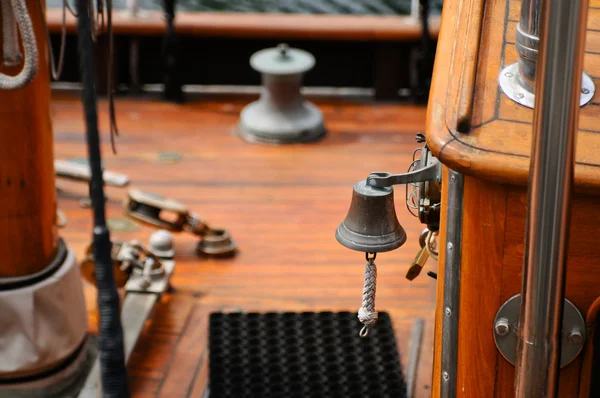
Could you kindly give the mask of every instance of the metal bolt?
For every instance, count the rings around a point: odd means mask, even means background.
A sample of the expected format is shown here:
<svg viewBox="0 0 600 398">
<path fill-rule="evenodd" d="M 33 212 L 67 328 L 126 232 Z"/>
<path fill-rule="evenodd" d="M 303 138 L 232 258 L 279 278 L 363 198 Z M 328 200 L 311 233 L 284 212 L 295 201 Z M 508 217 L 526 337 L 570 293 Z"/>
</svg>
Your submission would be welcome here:
<svg viewBox="0 0 600 398">
<path fill-rule="evenodd" d="M 444 371 L 442 374 L 442 377 L 444 381 L 448 381 L 449 380 L 449 376 L 448 372 Z"/>
<path fill-rule="evenodd" d="M 149 250 L 168 250 L 172 249 L 173 245 L 173 236 L 169 231 L 165 230 L 157 230 L 150 236 L 149 243 Z"/>
<path fill-rule="evenodd" d="M 582 90 L 581 90 L 583 94 L 589 94 L 590 90 L 586 88 L 582 88 Z"/>
<path fill-rule="evenodd" d="M 524 94 L 522 93 L 517 93 L 516 96 L 516 98 L 520 99 L 524 98 Z"/>
<path fill-rule="evenodd" d="M 501 318 L 496 322 L 495 327 L 495 331 L 497 335 L 502 336 L 507 336 L 510 331 L 510 326 L 509 321 L 505 318 Z"/>
<path fill-rule="evenodd" d="M 510 72 L 506 72 L 505 75 L 507 77 L 512 77 L 513 75 L 514 74 Z"/>
<path fill-rule="evenodd" d="M 568 342 L 571 344 L 575 345 L 579 345 L 583 343 L 583 336 L 579 328 L 575 328 L 570 331 L 570 332 L 568 336 Z"/>
<path fill-rule="evenodd" d="M 277 51 L 278 49 L 281 58 L 288 58 L 289 56 L 288 52 L 289 48 L 288 44 L 284 43 L 282 43 L 277 46 Z"/>
<path fill-rule="evenodd" d="M 447 246 L 448 250 L 452 251 L 453 249 L 453 245 L 452 243 L 448 243 Z"/>
<path fill-rule="evenodd" d="M 450 308 L 448 307 L 446 307 L 445 310 L 445 314 L 448 316 L 450 316 L 452 312 Z"/>
</svg>

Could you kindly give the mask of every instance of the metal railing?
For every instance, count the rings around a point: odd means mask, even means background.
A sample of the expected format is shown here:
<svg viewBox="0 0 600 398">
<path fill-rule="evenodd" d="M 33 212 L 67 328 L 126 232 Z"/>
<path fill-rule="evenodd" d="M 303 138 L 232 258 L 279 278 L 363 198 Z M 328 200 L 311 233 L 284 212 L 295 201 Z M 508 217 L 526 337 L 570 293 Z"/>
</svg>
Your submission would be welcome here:
<svg viewBox="0 0 600 398">
<path fill-rule="evenodd" d="M 570 220 L 570 205 L 573 186 L 575 144 L 578 127 L 584 49 L 587 21 L 588 0 L 558 0 L 546 1 L 533 0 L 524 2 L 520 29 L 533 35 L 539 28 L 539 50 L 535 91 L 536 103 L 534 109 L 533 131 L 525 259 L 524 264 L 518 347 L 516 366 L 515 397 L 553 397 L 557 395 L 561 353 L 561 338 Z"/>
</svg>

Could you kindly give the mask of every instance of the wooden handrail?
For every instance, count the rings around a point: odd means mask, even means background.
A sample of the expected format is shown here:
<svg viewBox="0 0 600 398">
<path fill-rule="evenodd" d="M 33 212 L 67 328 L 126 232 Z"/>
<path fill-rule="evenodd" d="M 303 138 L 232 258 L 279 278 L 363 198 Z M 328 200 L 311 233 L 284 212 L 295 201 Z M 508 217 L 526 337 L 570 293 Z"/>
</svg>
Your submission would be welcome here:
<svg viewBox="0 0 600 398">
<path fill-rule="evenodd" d="M 186 36 L 238 37 L 323 40 L 358 41 L 409 41 L 418 40 L 421 35 L 421 25 L 417 18 L 405 16 L 381 16 L 325 15 L 262 13 L 221 13 L 199 12 L 179 12 L 176 18 L 176 29 L 178 34 Z M 157 11 L 145 11 L 139 16 L 134 18 L 126 14 L 125 10 L 117 10 L 113 16 L 114 32 L 118 35 L 134 35 L 143 36 L 162 35 L 166 29 L 162 13 Z M 62 24 L 62 11 L 57 9 L 49 9 L 46 14 L 50 33 L 60 33 Z M 431 18 L 430 28 L 432 37 L 437 38 L 439 30 L 440 18 L 436 16 Z M 76 18 L 67 14 L 67 31 L 72 34 L 76 32 Z"/>
</svg>

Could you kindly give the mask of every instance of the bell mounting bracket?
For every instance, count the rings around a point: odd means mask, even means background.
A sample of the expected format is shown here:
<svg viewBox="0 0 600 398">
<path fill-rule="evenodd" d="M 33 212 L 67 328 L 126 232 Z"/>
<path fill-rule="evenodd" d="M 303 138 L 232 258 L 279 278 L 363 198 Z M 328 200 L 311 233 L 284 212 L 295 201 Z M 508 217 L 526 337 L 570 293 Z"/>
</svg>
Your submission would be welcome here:
<svg viewBox="0 0 600 398">
<path fill-rule="evenodd" d="M 429 151 L 425 151 L 425 147 L 423 155 L 424 155 L 425 167 L 410 172 L 399 174 L 392 174 L 385 172 L 372 172 L 367 179 L 367 184 L 373 187 L 380 187 L 378 188 L 389 187 L 395 185 L 416 183 L 430 181 L 435 181 L 440 182 L 441 178 L 441 163 L 434 157 L 430 155 Z"/>
<path fill-rule="evenodd" d="M 410 172 L 399 174 L 392 174 L 385 172 L 374 172 L 370 174 L 366 181 L 368 186 L 383 188 L 401 184 L 412 185 L 418 188 L 418 216 L 421 222 L 427 225 L 429 230 L 436 231 L 439 229 L 439 224 L 441 193 L 440 187 L 441 183 L 442 165 L 440 161 L 431 154 L 426 143 L 421 150 L 421 155 L 420 159 L 413 162 L 414 168 L 411 166 Z"/>
</svg>

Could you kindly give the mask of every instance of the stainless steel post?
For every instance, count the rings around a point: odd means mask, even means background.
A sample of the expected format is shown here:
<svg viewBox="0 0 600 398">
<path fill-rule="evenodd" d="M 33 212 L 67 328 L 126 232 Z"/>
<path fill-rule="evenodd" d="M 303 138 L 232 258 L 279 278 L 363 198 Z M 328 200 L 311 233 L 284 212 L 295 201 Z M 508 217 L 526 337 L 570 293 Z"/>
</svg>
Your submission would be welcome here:
<svg viewBox="0 0 600 398">
<path fill-rule="evenodd" d="M 542 0 L 523 0 L 521 4 L 521 15 L 519 23 L 516 30 L 516 48 L 519 55 L 518 68 L 519 72 L 518 77 L 523 85 L 530 91 L 534 92 L 536 71 L 536 63 L 539 45 L 539 23 Z"/>
<path fill-rule="evenodd" d="M 516 29 L 516 49 L 519 56 L 518 62 L 507 66 L 501 71 L 499 78 L 499 85 L 503 92 L 512 100 L 526 107 L 533 108 L 536 96 L 536 75 L 539 71 L 538 62 L 540 39 L 541 4 L 546 0 L 522 0 L 520 20 Z M 588 75 L 582 72 L 581 89 L 579 103 L 582 107 L 593 98 L 595 90 L 594 82 Z M 587 21 L 582 21 L 584 27 Z"/>
<path fill-rule="evenodd" d="M 554 0 L 543 2 L 540 17 L 540 43 L 537 82 L 535 92 L 537 100 L 534 112 L 528 217 L 527 221 L 526 250 L 523 272 L 522 298 L 520 315 L 515 387 L 515 397 L 555 397 L 558 390 L 558 378 L 561 354 L 561 332 L 570 219 L 570 203 L 573 184 L 575 144 L 577 134 L 584 48 L 587 22 L 588 0 Z"/>
</svg>

